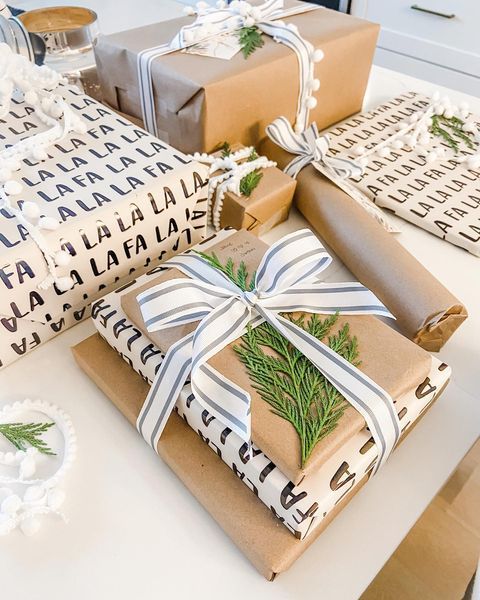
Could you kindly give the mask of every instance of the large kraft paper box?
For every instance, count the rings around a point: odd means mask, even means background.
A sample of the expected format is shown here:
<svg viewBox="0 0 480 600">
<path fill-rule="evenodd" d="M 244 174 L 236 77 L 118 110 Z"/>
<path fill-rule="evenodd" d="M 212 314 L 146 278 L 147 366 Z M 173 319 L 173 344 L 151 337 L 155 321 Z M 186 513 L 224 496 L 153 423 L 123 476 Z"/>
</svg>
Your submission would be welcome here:
<svg viewBox="0 0 480 600">
<path fill-rule="evenodd" d="M 271 407 L 261 398 L 244 365 L 233 348 L 240 342 L 236 340 L 208 360 L 209 364 L 219 373 L 250 394 L 252 401 L 252 440 L 279 468 L 295 485 L 316 471 L 334 453 L 365 427 L 364 418 L 352 407 L 348 407 L 339 420 L 334 430 L 318 442 L 306 463 L 301 465 L 301 453 L 299 437 L 290 423 L 272 412 Z M 431 355 L 395 331 L 388 325 L 372 315 L 340 315 L 330 334 L 337 332 L 343 325 L 348 324 L 350 335 L 357 338 L 360 364 L 359 369 L 389 393 L 395 402 L 404 394 L 414 389 L 428 376 L 432 362 Z M 155 277 L 146 277 L 121 296 L 122 308 L 132 323 L 161 351 L 166 352 L 171 345 L 193 331 L 199 323 L 171 327 L 157 332 L 148 332 L 144 322 L 137 299 L 138 295 L 167 280 L 187 277 L 175 269 L 166 267 Z M 231 257 L 237 267 L 243 260 L 249 273 L 254 273 L 268 246 L 248 232 L 239 231 L 210 245 L 206 252 L 217 256 L 223 265 Z"/>
<path fill-rule="evenodd" d="M 225 428 L 220 421 L 204 410 L 192 394 L 190 386 L 186 385 L 176 402 L 176 411 L 185 421 L 235 473 L 298 539 L 305 539 L 324 526 L 324 521 L 342 500 L 346 493 L 355 487 L 371 469 L 375 462 L 377 450 L 368 430 L 364 428 L 343 445 L 314 473 L 296 485 L 288 479 L 261 449 L 254 445 L 250 457 L 245 442 L 231 431 L 226 436 Z M 164 358 L 163 354 L 128 318 L 121 306 L 121 297 L 138 286 L 144 278 L 108 294 L 93 304 L 92 318 L 99 335 L 150 385 Z M 425 379 L 416 387 L 397 398 L 396 404 L 403 436 L 428 409 L 450 377 L 450 368 L 433 358 L 430 371 Z M 119 406 L 123 413 L 132 421 L 136 416 L 128 403 Z"/>
<path fill-rule="evenodd" d="M 241 469 L 234 471 L 220 459 L 218 450 L 206 437 L 198 435 L 178 414 L 173 412 L 158 445 L 158 453 L 190 491 L 219 524 L 242 552 L 265 578 L 271 581 L 278 574 L 287 570 L 310 546 L 367 481 L 369 476 L 350 471 L 348 463 L 332 484 L 342 491 L 339 501 L 334 508 L 306 540 L 298 540 L 283 525 L 271 509 L 260 501 Z M 133 425 L 150 387 L 100 336 L 94 335 L 73 348 L 75 358 L 80 366 Z M 442 389 L 437 389 L 427 404 L 426 409 L 440 396 Z M 415 426 L 408 423 L 401 442 Z"/>
<path fill-rule="evenodd" d="M 227 140 L 234 140 L 247 146 L 254 145 L 261 153 L 267 124 L 283 114 L 293 123 L 296 109 L 299 81 L 297 59 L 293 51 L 264 35 L 265 44 L 246 59 L 239 53 L 230 60 L 225 60 L 177 52 L 154 59 L 152 67 L 153 90 L 159 138 L 186 152 L 210 152 Z M 316 121 L 320 128 L 326 127 L 361 109 L 379 29 L 377 25 L 331 10 L 321 9 L 283 19 L 295 24 L 303 37 L 325 53 L 324 59 L 315 65 L 315 76 L 321 80 L 320 90 L 314 94 L 319 103 L 310 113 L 311 121 Z M 192 22 L 192 17 L 183 17 L 100 38 L 95 50 L 96 59 L 104 100 L 115 109 L 136 118 L 142 118 L 137 71 L 138 54 L 142 51 L 171 41 L 182 26 Z M 296 3 L 288 2 L 287 8 Z"/>
<path fill-rule="evenodd" d="M 36 202 L 43 216 L 52 217 L 61 223 L 59 229 L 44 234 L 50 248 L 67 250 L 71 257 L 70 265 L 61 268 L 61 275 L 70 275 L 75 283 L 72 289 L 61 293 L 54 285 L 45 290 L 38 287 L 48 273 L 43 254 L 20 224 L 4 210 L 0 212 L 0 366 L 4 366 L 89 315 L 91 301 L 169 256 L 200 240 L 204 235 L 206 223 L 206 169 L 100 104 L 71 87 L 61 90 L 66 100 L 88 125 L 86 134 L 71 134 L 48 149 L 48 158 L 42 162 L 26 160 L 14 177 L 23 184 L 23 191 L 15 200 Z M 23 104 L 16 102 L 9 114 L 0 124 L 0 134 L 4 144 L 12 144 L 45 128 Z"/>
</svg>

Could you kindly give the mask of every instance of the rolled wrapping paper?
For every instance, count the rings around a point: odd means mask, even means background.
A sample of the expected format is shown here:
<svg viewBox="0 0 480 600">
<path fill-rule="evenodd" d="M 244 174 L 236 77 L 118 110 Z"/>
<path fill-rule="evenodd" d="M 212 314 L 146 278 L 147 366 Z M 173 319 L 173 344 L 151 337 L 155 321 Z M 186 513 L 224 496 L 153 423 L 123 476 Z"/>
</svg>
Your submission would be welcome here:
<svg viewBox="0 0 480 600">
<path fill-rule="evenodd" d="M 438 351 L 467 317 L 467 311 L 463 304 L 396 240 L 394 235 L 388 233 L 351 198 L 334 184 L 322 176 L 313 166 L 309 165 L 298 174 L 295 200 L 297 207 L 320 236 L 331 248 L 358 280 L 375 293 L 397 319 L 398 326 L 403 334 L 427 350 Z"/>
<path fill-rule="evenodd" d="M 346 495 L 364 480 L 365 475 L 370 475 L 377 453 L 368 430 L 364 428 L 347 441 L 314 472 L 297 485 L 293 484 L 259 447 L 253 446 L 252 458 L 248 456 L 247 446 L 242 439 L 202 408 L 191 393 L 190 387 L 186 386 L 177 401 L 175 410 L 203 440 L 281 521 L 299 539 L 304 539 L 322 526 Z M 121 296 L 138 286 L 138 282 L 123 290 L 109 294 L 95 304 L 92 313 L 96 329 L 112 348 L 146 381 L 151 384 L 163 359 L 163 354 L 133 324 L 122 309 Z M 432 403 L 449 379 L 451 369 L 434 358 L 427 376 L 418 386 L 402 394 L 396 401 L 403 434 L 407 432 Z M 138 415 L 128 412 L 127 416 L 133 423 Z M 131 409 L 122 405 L 122 411 Z"/>
</svg>

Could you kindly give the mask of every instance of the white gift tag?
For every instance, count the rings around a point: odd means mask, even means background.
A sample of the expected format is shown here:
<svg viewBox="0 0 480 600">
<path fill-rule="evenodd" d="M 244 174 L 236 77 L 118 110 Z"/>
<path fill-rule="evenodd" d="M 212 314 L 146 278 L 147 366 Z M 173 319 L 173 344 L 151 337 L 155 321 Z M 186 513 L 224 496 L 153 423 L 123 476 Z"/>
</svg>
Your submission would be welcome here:
<svg viewBox="0 0 480 600">
<path fill-rule="evenodd" d="M 184 49 L 182 52 L 190 54 L 194 54 L 204 56 L 229 60 L 235 56 L 241 49 L 239 39 L 237 33 L 226 33 L 214 37 Z"/>
</svg>

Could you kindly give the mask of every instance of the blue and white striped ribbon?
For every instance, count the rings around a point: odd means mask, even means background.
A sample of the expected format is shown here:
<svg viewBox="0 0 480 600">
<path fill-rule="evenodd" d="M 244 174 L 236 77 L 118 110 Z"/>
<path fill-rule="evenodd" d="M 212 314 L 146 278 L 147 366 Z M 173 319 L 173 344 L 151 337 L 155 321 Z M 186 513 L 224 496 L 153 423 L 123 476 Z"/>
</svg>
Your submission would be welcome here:
<svg viewBox="0 0 480 600">
<path fill-rule="evenodd" d="M 317 170 L 333 182 L 353 199 L 389 232 L 398 232 L 398 230 L 379 207 L 348 179 L 360 177 L 363 173 L 363 168 L 356 162 L 349 159 L 328 155 L 330 143 L 329 137 L 319 133 L 316 123 L 312 123 L 304 132 L 297 133 L 293 130 L 288 120 L 284 117 L 279 117 L 266 127 L 266 131 L 271 140 L 286 151 L 295 156 L 283 171 L 295 179 L 303 168 L 310 164 Z"/>
<path fill-rule="evenodd" d="M 324 283 L 317 278 L 331 262 L 331 257 L 310 230 L 304 229 L 284 237 L 267 250 L 256 273 L 254 291 L 243 291 L 196 253 L 186 253 L 166 262 L 165 266 L 178 269 L 189 277 L 164 282 L 140 294 L 137 298 L 148 332 L 198 321 L 195 331 L 180 340 L 168 350 L 139 416 L 137 426 L 146 441 L 156 449 L 159 438 L 177 399 L 180 389 L 190 374 L 193 394 L 201 405 L 244 440 L 250 443 L 251 431 L 251 396 L 209 365 L 208 360 L 246 332 L 247 326 L 255 327 L 266 320 L 302 352 L 363 416 L 379 449 L 377 468 L 385 462 L 400 436 L 399 421 L 390 395 L 358 369 L 317 339 L 277 313 L 300 311 L 313 313 L 374 314 L 388 317 L 392 316 L 373 293 L 359 283 Z"/>
<path fill-rule="evenodd" d="M 137 69 L 143 122 L 146 129 L 157 137 L 158 131 L 156 121 L 152 69 L 152 64 L 157 58 L 177 51 L 226 33 L 232 33 L 241 29 L 250 20 L 264 33 L 274 38 L 274 40 L 291 48 L 296 54 L 299 67 L 299 88 L 295 124 L 295 129 L 300 131 L 306 128 L 310 110 L 315 101 L 311 96 L 314 90 L 312 87 L 314 79 L 314 62 L 321 59 L 321 52 L 315 57 L 315 49 L 311 43 L 303 39 L 294 24 L 284 24 L 279 19 L 318 9 L 316 5 L 295 6 L 288 9 L 283 9 L 283 0 L 267 0 L 261 5 L 252 5 L 244 0 L 238 0 L 222 8 L 218 8 L 210 6 L 200 9 L 194 22 L 181 28 L 171 42 L 147 49 L 139 53 L 137 59 Z"/>
</svg>

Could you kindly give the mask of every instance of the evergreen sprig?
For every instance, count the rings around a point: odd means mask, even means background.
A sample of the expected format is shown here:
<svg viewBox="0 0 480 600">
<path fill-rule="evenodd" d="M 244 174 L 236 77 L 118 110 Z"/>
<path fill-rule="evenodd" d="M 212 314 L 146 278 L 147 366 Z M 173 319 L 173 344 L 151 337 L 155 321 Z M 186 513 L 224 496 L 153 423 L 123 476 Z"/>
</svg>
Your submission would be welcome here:
<svg viewBox="0 0 480 600">
<path fill-rule="evenodd" d="M 40 436 L 55 424 L 51 422 L 48 423 L 12 423 L 0 424 L 0 433 L 19 450 L 26 451 L 28 446 L 34 447 L 41 453 L 48 455 L 56 455 Z"/>
<path fill-rule="evenodd" d="M 251 195 L 254 190 L 259 184 L 263 176 L 262 170 L 257 169 L 245 175 L 240 181 L 239 189 L 241 194 L 248 197 Z"/>
<path fill-rule="evenodd" d="M 246 59 L 256 50 L 264 45 L 264 41 L 261 32 L 256 25 L 249 27 L 242 27 L 239 31 L 238 35 L 239 35 L 240 46 L 244 57 Z"/>
<path fill-rule="evenodd" d="M 248 327 L 239 345 L 234 347 L 239 358 L 245 366 L 252 381 L 261 398 L 271 406 L 273 412 L 289 422 L 295 428 L 300 440 L 302 466 L 306 463 L 316 445 L 321 440 L 335 429 L 348 404 L 340 393 L 301 352 L 296 348 L 272 326 L 266 322 L 254 328 Z M 322 319 L 315 313 L 307 319 L 303 315 L 296 319 L 286 315 L 294 323 L 318 339 L 325 341 L 331 349 L 356 366 L 360 365 L 357 338 L 350 336 L 348 322 L 335 333 L 331 333 L 338 319 L 338 313 Z M 242 261 L 237 270 L 230 257 L 224 266 L 215 254 L 198 253 L 210 264 L 222 272 L 244 291 L 254 289 L 255 276 L 249 278 L 246 266 Z"/>
<path fill-rule="evenodd" d="M 463 120 L 455 116 L 448 118 L 443 115 L 434 115 L 432 118 L 432 123 L 429 130 L 432 135 L 442 138 L 448 146 L 458 153 L 460 141 L 463 141 L 469 149 L 474 150 L 476 146 L 472 138 L 472 134 L 463 130 L 464 122 Z"/>
</svg>

